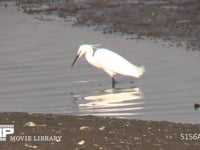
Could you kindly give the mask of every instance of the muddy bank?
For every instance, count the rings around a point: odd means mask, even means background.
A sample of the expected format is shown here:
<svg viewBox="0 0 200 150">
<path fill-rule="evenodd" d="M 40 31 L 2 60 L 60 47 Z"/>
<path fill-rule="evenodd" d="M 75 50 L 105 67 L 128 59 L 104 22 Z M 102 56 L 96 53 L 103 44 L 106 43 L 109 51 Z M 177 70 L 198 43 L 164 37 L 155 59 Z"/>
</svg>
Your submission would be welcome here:
<svg viewBox="0 0 200 150">
<path fill-rule="evenodd" d="M 85 0 L 79 1 L 75 0 L 61 1 L 37 1 L 35 0 L 31 1 L 21 0 L 16 3 L 23 9 L 24 12 L 31 14 L 40 13 L 51 14 L 55 14 L 68 20 L 70 20 L 73 16 L 74 25 L 80 25 L 95 26 L 99 30 L 105 33 L 109 34 L 113 33 L 118 32 L 122 34 L 136 34 L 138 38 L 144 37 L 159 38 L 170 41 L 174 42 L 178 46 L 182 46 L 182 42 L 186 42 L 188 49 L 200 49 L 200 43 L 198 42 L 200 39 L 200 27 L 199 29 L 200 21 L 200 15 L 199 17 L 200 9 L 200 1 L 196 0 L 192 1 L 178 1 L 180 2 L 173 1 L 155 2 L 157 1 L 139 2 L 129 1 L 121 0 L 123 1 L 110 0 L 106 1 L 96 0 Z"/>
<path fill-rule="evenodd" d="M 52 150 L 57 149 L 61 150 L 68 149 L 101 149 L 105 150 L 112 149 L 120 150 L 125 149 L 150 149 L 148 150 L 161 149 L 196 149 L 200 146 L 199 139 L 200 141 L 199 132 L 200 125 L 185 124 L 165 122 L 147 121 L 135 120 L 117 119 L 105 117 L 81 116 L 67 116 L 47 114 L 9 113 L 0 113 L 0 124 L 14 124 L 14 128 L 15 132 L 12 136 L 58 136 L 62 136 L 61 141 L 47 141 L 43 142 L 35 141 L 10 141 L 9 135 L 6 142 L 0 142 L 0 148 L 9 150 L 16 149 L 24 150 L 31 149 L 35 149 L 39 150 L 46 149 Z M 193 136 L 188 137 L 189 133 Z"/>
</svg>

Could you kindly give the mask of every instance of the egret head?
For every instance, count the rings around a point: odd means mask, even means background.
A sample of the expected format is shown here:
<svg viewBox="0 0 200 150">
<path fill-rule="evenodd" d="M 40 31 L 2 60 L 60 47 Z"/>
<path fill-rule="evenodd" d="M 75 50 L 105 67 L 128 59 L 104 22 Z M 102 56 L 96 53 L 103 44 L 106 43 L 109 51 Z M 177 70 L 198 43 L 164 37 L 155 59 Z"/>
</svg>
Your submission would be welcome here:
<svg viewBox="0 0 200 150">
<path fill-rule="evenodd" d="M 77 54 L 71 66 L 72 68 L 73 66 L 77 60 L 78 58 L 82 57 L 85 53 L 89 52 L 93 53 L 94 50 L 93 49 L 97 47 L 97 45 L 93 45 L 85 44 L 84 45 L 80 45 L 79 49 L 78 50 Z"/>
</svg>

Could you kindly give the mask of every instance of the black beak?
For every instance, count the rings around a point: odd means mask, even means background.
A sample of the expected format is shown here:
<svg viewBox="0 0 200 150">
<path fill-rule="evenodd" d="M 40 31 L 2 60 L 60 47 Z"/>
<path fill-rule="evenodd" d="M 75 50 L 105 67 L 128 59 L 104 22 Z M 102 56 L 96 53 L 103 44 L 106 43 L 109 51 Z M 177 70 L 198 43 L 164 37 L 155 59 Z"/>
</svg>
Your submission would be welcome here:
<svg viewBox="0 0 200 150">
<path fill-rule="evenodd" d="M 71 66 L 71 69 L 79 57 L 79 55 L 76 55 L 76 56 Z"/>
</svg>

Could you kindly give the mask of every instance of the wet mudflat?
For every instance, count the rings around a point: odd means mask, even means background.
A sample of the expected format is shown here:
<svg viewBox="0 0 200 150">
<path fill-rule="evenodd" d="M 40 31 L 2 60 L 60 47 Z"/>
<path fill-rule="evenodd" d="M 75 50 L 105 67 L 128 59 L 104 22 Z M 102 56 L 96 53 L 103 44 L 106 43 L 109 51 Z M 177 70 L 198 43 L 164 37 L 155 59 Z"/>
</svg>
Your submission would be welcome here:
<svg viewBox="0 0 200 150">
<path fill-rule="evenodd" d="M 199 131 L 200 125 L 183 124 L 177 123 L 149 121 L 133 120 L 111 118 L 105 117 L 83 116 L 67 116 L 47 114 L 39 114 L 17 113 L 0 113 L 1 124 L 8 124 L 13 123 L 15 126 L 15 131 L 14 136 L 24 136 L 22 135 L 31 136 L 62 136 L 61 141 L 56 142 L 54 141 L 36 142 L 38 141 L 26 141 L 22 142 L 16 141 L 15 142 L 11 141 L 8 135 L 7 140 L 8 141 L 0 143 L 1 148 L 9 150 L 18 149 L 22 150 L 33 149 L 41 150 L 44 149 L 52 150 L 57 149 L 61 150 L 72 149 L 96 149 L 109 150 L 113 149 L 120 150 L 130 150 L 134 149 L 138 150 L 143 149 L 153 150 L 158 149 L 181 149 L 185 150 L 189 149 L 193 150 L 197 149 L 200 145 L 200 135 Z M 31 122 L 35 125 L 30 126 L 26 125 Z M 187 136 L 192 133 L 192 136 Z"/>
<path fill-rule="evenodd" d="M 187 42 L 187 48 L 195 50 L 200 48 L 199 41 L 200 37 L 199 24 L 200 2 L 197 0 L 189 1 L 191 0 L 177 1 L 179 0 L 169 1 L 158 1 L 154 0 L 146 1 L 141 1 L 143 2 L 133 0 L 128 1 L 124 0 L 119 1 L 113 0 L 102 1 L 100 0 L 88 0 L 78 1 L 74 0 L 54 2 L 48 1 L 48 3 L 44 0 L 39 2 L 31 1 L 26 1 L 20 0 L 19 4 L 24 11 L 25 12 L 31 14 L 55 14 L 61 17 L 69 19 L 74 16 L 74 25 L 78 25 L 95 26 L 97 30 L 101 30 L 105 33 L 110 34 L 118 32 L 122 34 L 130 34 L 128 35 L 136 34 L 137 38 L 141 38 L 145 36 L 152 38 L 159 38 L 163 39 L 167 41 L 174 41 L 177 46 L 182 46 L 182 41 Z"/>
<path fill-rule="evenodd" d="M 200 63 L 198 51 L 186 51 L 186 42 L 181 47 L 171 46 L 167 43 L 161 40 L 157 40 L 157 43 L 148 39 L 131 39 L 132 36 L 121 36 L 117 34 L 103 34 L 85 26 L 74 26 L 74 22 L 59 17 L 55 15 L 37 14 L 26 14 L 19 10 L 15 3 L 6 3 L 7 7 L 2 2 L 0 17 L 2 21 L 0 25 L 3 30 L 1 30 L 1 52 L 1 64 L 0 68 L 1 72 L 0 80 L 1 88 L 0 92 L 1 103 L 0 107 L 1 111 L 10 111 L 52 113 L 75 115 L 88 115 L 109 116 L 134 119 L 155 120 L 164 120 L 177 122 L 194 123 L 199 123 L 198 111 L 194 111 L 193 104 L 199 102 L 199 90 L 200 70 L 197 69 Z M 99 44 L 103 47 L 108 48 L 120 54 L 132 62 L 138 65 L 143 65 L 147 68 L 144 76 L 139 79 L 135 79 L 121 76 L 116 77 L 117 82 L 116 89 L 111 89 L 111 78 L 103 72 L 92 67 L 82 58 L 77 62 L 73 68 L 69 68 L 76 54 L 79 45 L 84 43 Z"/>
</svg>

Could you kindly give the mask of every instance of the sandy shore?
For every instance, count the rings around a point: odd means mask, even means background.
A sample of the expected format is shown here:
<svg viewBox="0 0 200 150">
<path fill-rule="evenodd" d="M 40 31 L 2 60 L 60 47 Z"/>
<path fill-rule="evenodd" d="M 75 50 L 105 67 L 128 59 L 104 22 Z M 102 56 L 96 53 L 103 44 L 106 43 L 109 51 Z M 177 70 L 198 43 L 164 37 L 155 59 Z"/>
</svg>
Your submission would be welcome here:
<svg viewBox="0 0 200 150">
<path fill-rule="evenodd" d="M 47 114 L 9 113 L 0 113 L 1 124 L 14 124 L 15 133 L 12 135 L 12 138 L 21 136 L 30 136 L 29 141 L 10 141 L 9 135 L 6 142 L 0 142 L 0 145 L 2 149 L 12 150 L 17 149 L 23 150 L 32 149 L 42 150 L 46 149 L 51 150 L 60 149 L 58 150 L 75 149 L 96 149 L 109 150 L 113 149 L 117 150 L 146 149 L 150 150 L 161 149 L 183 149 L 181 150 L 190 149 L 197 149 L 200 145 L 200 135 L 199 131 L 200 125 L 184 124 L 178 123 L 149 121 L 118 119 L 105 117 L 83 116 L 67 116 Z M 61 140 L 55 141 L 47 139 L 44 142 L 38 141 L 39 136 L 46 136 L 50 137 L 55 136 L 61 137 Z M 33 137 L 38 138 L 33 142 Z"/>
</svg>

